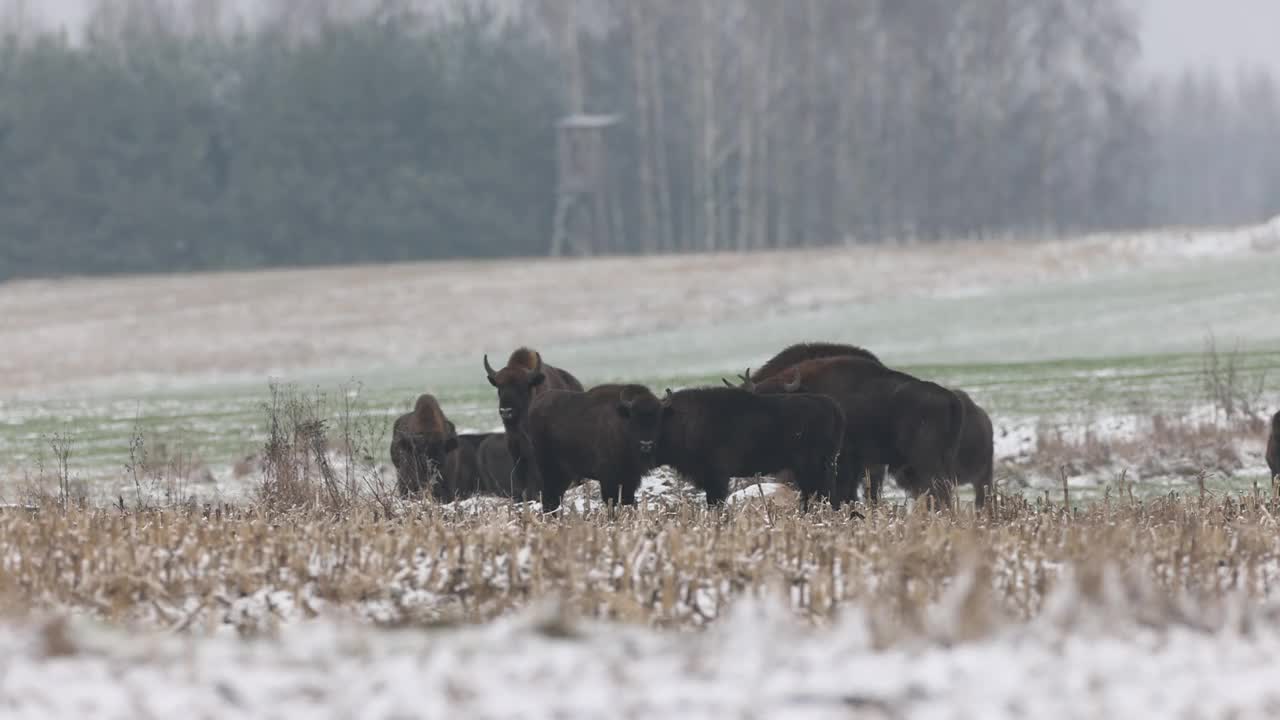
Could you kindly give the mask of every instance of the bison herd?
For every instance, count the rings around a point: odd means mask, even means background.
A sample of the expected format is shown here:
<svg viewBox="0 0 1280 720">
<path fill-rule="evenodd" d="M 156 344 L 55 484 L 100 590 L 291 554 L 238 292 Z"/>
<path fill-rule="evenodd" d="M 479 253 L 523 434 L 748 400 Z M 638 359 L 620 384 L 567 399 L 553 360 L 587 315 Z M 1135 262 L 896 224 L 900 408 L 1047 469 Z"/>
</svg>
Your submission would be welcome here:
<svg viewBox="0 0 1280 720">
<path fill-rule="evenodd" d="M 540 353 L 524 347 L 513 352 L 503 368 L 495 370 L 485 355 L 483 365 L 488 381 L 496 390 L 504 433 L 458 434 L 432 395 L 420 395 L 413 411 L 394 421 L 390 454 L 397 473 L 397 489 L 404 497 L 427 493 L 442 503 L 480 494 L 541 501 L 544 512 L 556 511 L 566 490 L 587 479 L 598 480 L 606 504 L 633 505 L 643 476 L 656 467 L 667 465 L 704 492 L 709 505 L 721 504 L 729 495 L 731 478 L 770 474 L 798 488 L 803 508 L 823 499 L 836 508 L 855 500 L 865 482 L 869 502 L 879 501 L 886 472 L 912 497 L 931 496 L 940 506 L 951 507 L 953 485 L 972 484 L 979 508 L 984 505 L 993 474 L 992 424 L 986 413 L 968 395 L 890 368 L 865 349 L 841 344 L 808 343 L 789 346 L 754 372 L 748 370 L 727 386 L 666 390 L 661 397 L 639 384 L 606 384 L 587 389 L 569 372 L 545 363 Z"/>
</svg>

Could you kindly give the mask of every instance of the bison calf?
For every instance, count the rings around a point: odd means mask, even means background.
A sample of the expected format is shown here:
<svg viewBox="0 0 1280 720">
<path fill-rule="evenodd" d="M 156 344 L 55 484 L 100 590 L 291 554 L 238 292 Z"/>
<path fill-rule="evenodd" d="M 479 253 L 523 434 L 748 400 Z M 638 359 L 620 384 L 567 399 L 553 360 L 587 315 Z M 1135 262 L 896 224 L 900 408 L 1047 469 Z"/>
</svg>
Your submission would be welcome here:
<svg viewBox="0 0 1280 720">
<path fill-rule="evenodd" d="M 447 420 L 436 399 L 430 393 L 418 396 L 413 412 L 400 416 L 393 425 L 390 455 L 397 474 L 397 491 L 402 495 L 417 494 L 428 488 L 433 488 L 439 484 L 446 464 L 446 456 L 457 447 L 457 436 L 453 424 Z"/>
<path fill-rule="evenodd" d="M 456 448 L 447 455 L 440 482 L 433 486 L 433 493 L 439 502 L 449 502 L 479 495 L 502 497 L 523 497 L 525 488 L 514 486 L 513 465 L 503 433 L 458 434 Z"/>
<path fill-rule="evenodd" d="M 531 484 L 540 489 L 544 513 L 559 508 L 564 491 L 586 477 L 599 481 L 603 500 L 607 503 L 633 504 L 642 478 L 654 465 L 654 451 L 662 418 L 670 410 L 643 385 L 600 385 L 586 392 L 549 391 L 539 396 L 530 407 L 522 452 L 535 458 L 536 480 Z"/>
<path fill-rule="evenodd" d="M 1280 475 L 1280 412 L 1278 412 L 1272 417 L 1269 437 L 1267 447 L 1266 457 L 1269 469 L 1273 480 Z"/>
<path fill-rule="evenodd" d="M 835 487 L 836 467 L 845 427 L 843 413 L 832 399 L 818 395 L 758 395 L 736 388 L 700 388 L 668 393 L 664 402 L 669 407 L 662 421 L 657 462 L 671 467 L 705 491 L 708 504 L 722 503 L 728 495 L 730 478 L 791 471 L 801 492 L 802 504 L 807 508 L 810 499 L 816 495 L 828 497 L 837 508 L 846 493 Z"/>
</svg>

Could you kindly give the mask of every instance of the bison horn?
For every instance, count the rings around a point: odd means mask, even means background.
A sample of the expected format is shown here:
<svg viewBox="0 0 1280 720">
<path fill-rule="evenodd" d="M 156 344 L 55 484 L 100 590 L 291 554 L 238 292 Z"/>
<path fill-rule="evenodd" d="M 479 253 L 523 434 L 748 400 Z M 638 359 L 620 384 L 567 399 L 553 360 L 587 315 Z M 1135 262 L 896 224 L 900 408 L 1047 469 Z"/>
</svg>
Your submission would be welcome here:
<svg viewBox="0 0 1280 720">
<path fill-rule="evenodd" d="M 741 382 L 740 387 L 749 391 L 754 390 L 754 383 L 751 379 L 751 372 L 749 366 L 745 372 L 739 375 Z"/>
<path fill-rule="evenodd" d="M 485 354 L 483 358 L 483 363 L 487 374 L 491 379 L 497 374 L 491 366 L 487 359 L 487 354 Z"/>
<path fill-rule="evenodd" d="M 801 374 L 797 371 L 795 374 L 793 379 L 783 386 L 784 391 L 790 393 L 799 390 L 801 386 Z"/>
<path fill-rule="evenodd" d="M 662 406 L 666 407 L 670 406 L 672 399 L 673 395 L 671 390 L 668 387 L 665 391 L 664 397 L 661 402 Z"/>
</svg>

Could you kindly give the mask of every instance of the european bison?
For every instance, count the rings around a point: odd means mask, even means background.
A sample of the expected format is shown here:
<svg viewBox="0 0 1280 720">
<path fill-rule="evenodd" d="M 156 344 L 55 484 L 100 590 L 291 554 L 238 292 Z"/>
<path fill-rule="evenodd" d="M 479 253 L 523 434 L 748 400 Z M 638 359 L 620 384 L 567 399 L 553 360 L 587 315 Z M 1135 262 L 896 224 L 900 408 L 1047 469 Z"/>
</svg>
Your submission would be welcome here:
<svg viewBox="0 0 1280 720">
<path fill-rule="evenodd" d="M 514 462 L 508 448 L 506 435 L 502 433 L 492 433 L 486 435 L 477 447 L 477 457 L 483 485 L 491 494 L 504 497 L 521 498 L 526 494 L 526 488 L 515 485 L 516 477 L 514 471 Z"/>
<path fill-rule="evenodd" d="M 540 353 L 525 346 L 513 351 L 503 369 L 494 371 L 485 354 L 483 363 L 489 383 L 497 389 L 499 414 L 506 432 L 508 451 L 516 466 L 521 485 L 528 474 L 527 462 L 521 461 L 524 430 L 523 424 L 532 402 L 542 393 L 552 390 L 584 391 L 582 385 L 570 372 L 544 363 Z"/>
<path fill-rule="evenodd" d="M 988 415 L 965 391 L 955 390 L 955 394 L 964 404 L 964 418 L 955 461 L 955 485 L 971 484 L 975 489 L 975 506 L 980 509 L 985 506 L 987 494 L 992 487 L 994 466 L 993 427 Z M 916 475 L 910 466 L 894 470 L 895 478 L 903 489 L 915 487 L 926 487 L 924 481 Z M 873 489 L 878 497 L 879 489 L 873 484 Z"/>
<path fill-rule="evenodd" d="M 865 359 L 878 364 L 883 364 L 875 354 L 861 347 L 845 344 L 822 342 L 794 344 L 781 351 L 753 373 L 749 370 L 739 377 L 742 383 L 738 386 L 749 390 L 754 383 L 761 382 L 782 372 L 801 362 L 832 357 L 856 357 Z M 864 469 L 870 481 L 870 500 L 875 501 L 879 500 L 887 468 L 881 464 Z M 851 480 L 859 485 L 864 481 L 861 476 Z M 791 482 L 790 478 L 779 477 L 783 482 Z M 726 380 L 725 385 L 733 386 Z"/>
<path fill-rule="evenodd" d="M 478 495 L 486 495 L 500 497 L 522 497 L 524 488 L 516 488 L 514 481 L 513 466 L 503 433 L 459 434 L 457 446 L 446 458 L 441 480 L 432 490 L 439 502 L 450 502 Z"/>
<path fill-rule="evenodd" d="M 531 446 L 523 448 L 523 452 L 535 458 L 536 479 L 530 485 L 540 491 L 544 513 L 559 509 L 564 491 L 587 477 L 599 481 L 603 500 L 610 505 L 620 501 L 624 505 L 634 504 L 642 477 L 654 466 L 655 448 L 662 419 L 671 410 L 645 386 L 610 384 L 595 387 L 586 392 L 550 391 L 541 394 L 529 409 L 526 435 L 520 441 Z"/>
<path fill-rule="evenodd" d="M 1280 412 L 1277 412 L 1272 418 L 1270 432 L 1267 447 L 1266 457 L 1269 469 L 1273 479 L 1280 475 Z"/>
<path fill-rule="evenodd" d="M 738 388 L 696 388 L 667 393 L 657 454 L 657 464 L 670 466 L 705 492 L 708 504 L 723 503 L 729 492 L 729 478 L 792 471 L 805 509 L 814 495 L 827 497 L 838 508 L 845 493 L 834 487 L 838 460 L 845 431 L 843 414 L 834 400 L 818 394 L 758 395 Z"/>
<path fill-rule="evenodd" d="M 397 472 L 397 491 L 405 496 L 422 492 L 439 484 L 448 454 L 457 447 L 457 435 L 453 424 L 447 420 L 436 399 L 431 394 L 422 394 L 417 398 L 413 412 L 401 416 L 394 422 L 390 450 L 391 458 Z"/>
<path fill-rule="evenodd" d="M 437 502 L 446 503 L 472 496 L 474 487 L 478 484 L 479 472 L 476 451 L 476 435 L 466 434 L 458 434 L 456 446 L 447 454 L 438 481 L 432 485 L 432 493 Z"/>
<path fill-rule="evenodd" d="M 878 363 L 882 362 L 874 354 L 863 348 L 845 344 L 816 342 L 812 343 L 800 343 L 787 347 L 769 360 L 753 374 L 749 372 L 746 374 L 751 382 L 761 382 L 801 362 L 809 360 L 845 356 L 860 357 Z"/>
<path fill-rule="evenodd" d="M 846 421 L 838 487 L 847 488 L 856 500 L 858 481 L 867 466 L 886 466 L 896 469 L 901 485 L 913 496 L 928 492 L 944 503 L 950 500 L 950 480 L 955 478 L 955 459 L 964 422 L 965 405 L 959 396 L 943 387 L 885 367 L 881 364 L 861 357 L 833 357 L 806 361 L 753 386 L 756 393 L 816 393 L 834 398 L 844 412 Z"/>
</svg>

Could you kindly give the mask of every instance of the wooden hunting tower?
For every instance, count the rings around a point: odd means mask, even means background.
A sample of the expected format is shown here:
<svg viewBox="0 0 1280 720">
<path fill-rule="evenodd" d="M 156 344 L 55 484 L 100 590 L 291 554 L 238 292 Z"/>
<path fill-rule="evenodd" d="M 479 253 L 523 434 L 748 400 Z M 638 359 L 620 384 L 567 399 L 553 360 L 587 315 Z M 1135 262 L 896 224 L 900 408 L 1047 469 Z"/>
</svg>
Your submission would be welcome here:
<svg viewBox="0 0 1280 720">
<path fill-rule="evenodd" d="M 588 255 L 620 248 L 623 244 L 617 205 L 612 191 L 607 157 L 605 131 L 619 122 L 617 115 L 588 115 L 578 114 L 565 117 L 557 123 L 558 171 L 557 200 L 550 252 L 551 256 L 572 255 Z"/>
</svg>

